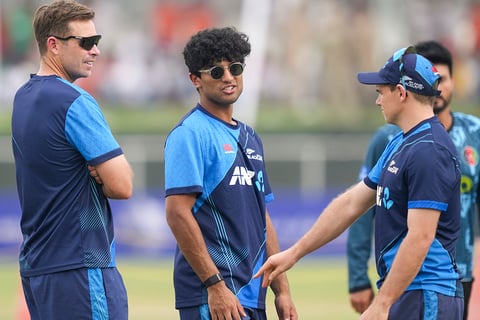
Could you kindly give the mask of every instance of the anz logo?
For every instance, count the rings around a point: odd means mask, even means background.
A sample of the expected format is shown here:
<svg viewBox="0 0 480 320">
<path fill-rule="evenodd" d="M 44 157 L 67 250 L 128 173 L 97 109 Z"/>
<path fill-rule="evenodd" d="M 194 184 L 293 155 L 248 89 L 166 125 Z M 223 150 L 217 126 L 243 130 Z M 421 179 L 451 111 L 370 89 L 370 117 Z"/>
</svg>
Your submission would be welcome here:
<svg viewBox="0 0 480 320">
<path fill-rule="evenodd" d="M 244 167 L 238 166 L 234 169 L 229 185 L 234 185 L 249 186 L 253 185 L 252 180 L 255 175 L 255 171 L 250 171 Z M 255 181 L 255 185 L 259 191 L 264 192 L 265 188 L 264 183 L 263 171 L 260 171 L 257 176 L 257 180 Z"/>
<path fill-rule="evenodd" d="M 252 184 L 252 178 L 254 177 L 255 173 L 254 171 L 250 171 L 248 170 L 244 167 L 237 166 L 234 170 L 229 185 L 237 185 L 235 184 L 243 185 L 247 185 L 251 186 Z"/>
<path fill-rule="evenodd" d="M 389 209 L 393 206 L 394 202 L 394 201 L 390 199 L 390 191 L 388 187 L 383 188 L 382 186 L 378 186 L 377 189 L 377 198 L 376 203 L 377 201 L 377 206 L 383 207 L 387 209 Z"/>
</svg>

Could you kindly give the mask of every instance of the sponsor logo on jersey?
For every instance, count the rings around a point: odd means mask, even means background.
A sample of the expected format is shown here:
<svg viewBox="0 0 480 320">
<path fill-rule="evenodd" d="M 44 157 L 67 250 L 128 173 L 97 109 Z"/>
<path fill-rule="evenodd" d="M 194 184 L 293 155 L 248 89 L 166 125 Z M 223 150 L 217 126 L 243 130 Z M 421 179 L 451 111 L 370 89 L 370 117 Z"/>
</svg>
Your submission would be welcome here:
<svg viewBox="0 0 480 320">
<path fill-rule="evenodd" d="M 246 154 L 248 158 L 249 159 L 254 160 L 263 161 L 263 159 L 262 155 L 258 154 L 256 154 L 256 151 L 250 148 L 247 148 L 246 150 Z"/>
<path fill-rule="evenodd" d="M 385 209 L 389 209 L 393 206 L 394 202 L 394 201 L 390 199 L 390 191 L 388 187 L 377 186 L 377 191 L 376 200 L 377 206 L 387 208 Z"/>
<path fill-rule="evenodd" d="M 229 185 L 237 185 L 235 184 L 243 185 L 247 185 L 251 186 L 252 184 L 252 178 L 254 177 L 255 173 L 254 171 L 250 171 L 245 168 L 245 167 L 238 166 L 234 169 Z"/>
<path fill-rule="evenodd" d="M 234 152 L 233 147 L 229 144 L 225 144 L 223 145 L 223 149 L 225 153 L 225 154 L 232 153 Z"/>
<path fill-rule="evenodd" d="M 399 168 L 394 165 L 396 164 L 395 160 L 392 160 L 389 164 L 389 165 L 387 169 L 387 171 L 392 173 L 396 175 L 398 172 Z"/>
<path fill-rule="evenodd" d="M 466 163 L 470 166 L 475 166 L 478 162 L 478 154 L 476 150 L 471 146 L 465 146 L 464 150 L 463 151 L 463 155 Z"/>
</svg>

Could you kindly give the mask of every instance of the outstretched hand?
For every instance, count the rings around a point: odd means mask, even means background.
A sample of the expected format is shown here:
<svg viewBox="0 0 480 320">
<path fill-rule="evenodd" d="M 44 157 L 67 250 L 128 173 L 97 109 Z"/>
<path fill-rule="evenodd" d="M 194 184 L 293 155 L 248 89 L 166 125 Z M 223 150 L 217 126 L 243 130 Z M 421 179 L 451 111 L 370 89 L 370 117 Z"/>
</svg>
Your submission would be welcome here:
<svg viewBox="0 0 480 320">
<path fill-rule="evenodd" d="M 267 260 L 259 270 L 254 276 L 254 279 L 264 275 L 262 283 L 262 287 L 268 287 L 277 276 L 291 268 L 296 262 L 296 260 L 291 252 L 291 249 L 287 249 L 287 250 L 280 252 L 269 257 Z"/>
</svg>

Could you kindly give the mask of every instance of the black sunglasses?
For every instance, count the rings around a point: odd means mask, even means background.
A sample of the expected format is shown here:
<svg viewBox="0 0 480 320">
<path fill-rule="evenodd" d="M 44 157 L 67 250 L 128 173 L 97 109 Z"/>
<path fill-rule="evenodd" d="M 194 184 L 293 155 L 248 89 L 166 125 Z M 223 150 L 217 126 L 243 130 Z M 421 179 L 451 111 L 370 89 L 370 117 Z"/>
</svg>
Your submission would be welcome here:
<svg viewBox="0 0 480 320">
<path fill-rule="evenodd" d="M 69 36 L 64 38 L 53 35 L 49 35 L 61 40 L 64 40 L 75 39 L 79 40 L 79 43 L 80 47 L 88 51 L 92 49 L 94 45 L 98 45 L 99 42 L 101 38 L 101 35 L 96 35 L 88 37 L 74 36 Z"/>
<path fill-rule="evenodd" d="M 226 67 L 218 66 L 214 66 L 208 69 L 198 70 L 199 72 L 204 73 L 208 73 L 213 79 L 217 80 L 222 78 L 224 74 L 224 69 L 228 69 L 230 73 L 234 76 L 238 76 L 242 74 L 245 66 L 245 64 L 239 62 L 235 62 Z"/>
<path fill-rule="evenodd" d="M 394 54 L 392 60 L 393 62 L 398 61 L 400 62 L 399 68 L 400 74 L 400 82 L 405 89 L 406 90 L 405 80 L 404 75 L 404 64 L 403 59 L 406 54 L 412 54 L 412 53 L 416 54 L 417 52 L 416 48 L 413 46 L 409 46 L 409 47 L 397 50 Z"/>
</svg>

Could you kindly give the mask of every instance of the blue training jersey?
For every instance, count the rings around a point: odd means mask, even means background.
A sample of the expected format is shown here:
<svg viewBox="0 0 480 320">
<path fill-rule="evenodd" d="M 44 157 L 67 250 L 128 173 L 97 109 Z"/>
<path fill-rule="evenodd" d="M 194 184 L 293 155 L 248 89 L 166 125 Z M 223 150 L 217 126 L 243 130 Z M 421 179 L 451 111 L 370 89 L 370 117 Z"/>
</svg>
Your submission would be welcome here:
<svg viewBox="0 0 480 320">
<path fill-rule="evenodd" d="M 170 133 L 165 144 L 165 180 L 166 196 L 196 193 L 197 197 L 192 212 L 202 231 L 210 256 L 225 279 L 226 284 L 238 298 L 243 306 L 261 309 L 265 308 L 266 289 L 261 288 L 261 278 L 255 279 L 251 278 L 266 260 L 266 202 L 273 200 L 273 198 L 265 168 L 263 146 L 260 138 L 252 128 L 238 121 L 236 125 L 231 125 L 213 116 L 198 104 L 177 125 Z M 177 246 L 174 267 L 174 279 L 176 299 L 176 308 L 185 308 L 208 303 L 207 291 Z"/>
<path fill-rule="evenodd" d="M 419 272 L 406 290 L 429 290 L 450 296 L 461 295 L 460 277 L 454 261 L 456 244 L 460 229 L 460 170 L 455 146 L 436 116 L 423 121 L 406 133 L 399 133 L 391 141 L 375 166 L 364 180 L 368 186 L 377 190 L 377 201 L 375 215 L 375 249 L 377 269 L 379 276 L 378 286 L 381 286 L 391 267 L 399 247 L 408 230 L 407 225 L 408 209 L 433 209 L 441 212 L 435 237 Z"/>
<path fill-rule="evenodd" d="M 95 268 L 115 266 L 115 244 L 111 210 L 107 199 L 103 193 L 101 188 L 89 174 L 87 164 L 97 165 L 122 154 L 122 150 L 114 138 L 98 105 L 91 95 L 77 86 L 56 76 L 42 76 L 32 75 L 29 81 L 18 90 L 14 99 L 12 118 L 12 145 L 15 161 L 18 193 L 22 212 L 21 227 L 23 238 L 20 254 L 20 271 L 23 276 L 32 276 L 83 267 Z"/>
<path fill-rule="evenodd" d="M 474 116 L 456 112 L 452 112 L 453 122 L 449 134 L 457 150 L 462 173 L 461 182 L 461 232 L 457 243 L 456 252 L 457 265 L 464 280 L 471 281 L 473 277 L 473 250 L 475 238 L 475 227 L 477 208 L 479 201 L 479 191 L 480 165 L 479 161 L 480 143 L 480 119 Z"/>
</svg>

